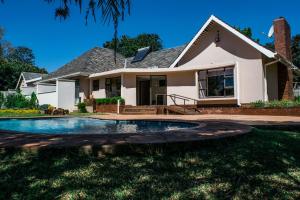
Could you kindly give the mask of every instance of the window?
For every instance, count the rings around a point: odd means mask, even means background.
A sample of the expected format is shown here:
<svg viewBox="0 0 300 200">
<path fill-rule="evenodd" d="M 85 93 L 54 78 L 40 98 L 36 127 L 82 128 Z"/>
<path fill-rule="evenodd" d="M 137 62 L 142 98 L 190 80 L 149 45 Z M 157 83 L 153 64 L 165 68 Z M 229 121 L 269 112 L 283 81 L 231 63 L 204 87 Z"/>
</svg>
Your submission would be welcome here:
<svg viewBox="0 0 300 200">
<path fill-rule="evenodd" d="M 105 83 L 105 85 L 106 97 L 109 98 L 117 96 L 121 96 L 121 77 L 115 77 L 113 78 L 106 78 Z"/>
<path fill-rule="evenodd" d="M 99 89 L 99 80 L 93 80 L 93 91 L 98 91 Z"/>
<path fill-rule="evenodd" d="M 222 68 L 207 70 L 203 70 L 198 72 L 199 96 L 199 98 L 214 97 L 227 97 L 234 96 L 234 72 L 233 67 L 225 67 L 227 68 Z"/>
</svg>

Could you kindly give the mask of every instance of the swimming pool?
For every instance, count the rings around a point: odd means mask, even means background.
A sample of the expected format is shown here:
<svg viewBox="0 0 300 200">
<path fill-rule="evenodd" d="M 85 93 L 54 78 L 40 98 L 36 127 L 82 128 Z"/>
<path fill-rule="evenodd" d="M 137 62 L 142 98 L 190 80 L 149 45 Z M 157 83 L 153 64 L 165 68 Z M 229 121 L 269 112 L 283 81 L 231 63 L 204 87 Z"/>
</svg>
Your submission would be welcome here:
<svg viewBox="0 0 300 200">
<path fill-rule="evenodd" d="M 193 123 L 180 122 L 164 121 L 155 121 L 133 120 L 104 120 L 88 118 L 49 118 L 45 119 L 6 119 L 0 120 L 0 130 L 22 132 L 26 133 L 41 134 L 107 134 L 130 133 L 153 133 L 170 131 L 196 127 L 199 124 Z"/>
</svg>

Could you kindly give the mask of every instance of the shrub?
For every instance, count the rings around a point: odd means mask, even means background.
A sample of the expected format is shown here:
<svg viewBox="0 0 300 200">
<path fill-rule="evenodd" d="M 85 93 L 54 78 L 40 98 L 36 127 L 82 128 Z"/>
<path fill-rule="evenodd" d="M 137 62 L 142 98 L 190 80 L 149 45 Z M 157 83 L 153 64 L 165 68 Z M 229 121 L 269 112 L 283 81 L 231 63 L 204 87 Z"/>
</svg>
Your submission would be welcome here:
<svg viewBox="0 0 300 200">
<path fill-rule="evenodd" d="M 258 101 L 250 103 L 251 107 L 258 108 L 285 108 L 296 107 L 300 106 L 300 101 L 296 100 L 295 101 L 287 100 L 273 100 L 268 102 Z"/>
<path fill-rule="evenodd" d="M 32 91 L 31 97 L 29 101 L 29 104 L 30 108 L 38 108 L 38 99 L 35 93 L 33 92 Z"/>
<path fill-rule="evenodd" d="M 48 104 L 44 104 L 39 106 L 39 110 L 48 110 L 48 109 L 50 105 Z"/>
<path fill-rule="evenodd" d="M 26 97 L 19 93 L 15 93 L 17 94 L 11 94 L 7 95 L 6 100 L 4 104 L 6 108 L 28 108 L 32 107 L 30 105 L 30 99 L 27 99 Z"/>
<path fill-rule="evenodd" d="M 250 103 L 251 107 L 257 108 L 261 108 L 265 107 L 265 102 L 260 100 L 253 102 Z"/>
<path fill-rule="evenodd" d="M 125 101 L 122 97 L 116 96 L 118 97 L 106 98 L 95 99 L 96 103 L 101 105 L 102 104 L 117 104 L 118 100 L 120 100 L 120 104 L 124 104 L 125 102 Z"/>
<path fill-rule="evenodd" d="M 0 109 L 0 114 L 39 114 L 40 112 L 39 110 L 33 109 L 20 109 L 22 110 L 18 109 Z"/>
<path fill-rule="evenodd" d="M 77 104 L 78 110 L 80 113 L 87 113 L 86 104 L 84 103 L 79 103 Z"/>
<path fill-rule="evenodd" d="M 296 96 L 298 97 L 295 97 L 295 102 L 300 103 L 300 96 Z"/>
</svg>

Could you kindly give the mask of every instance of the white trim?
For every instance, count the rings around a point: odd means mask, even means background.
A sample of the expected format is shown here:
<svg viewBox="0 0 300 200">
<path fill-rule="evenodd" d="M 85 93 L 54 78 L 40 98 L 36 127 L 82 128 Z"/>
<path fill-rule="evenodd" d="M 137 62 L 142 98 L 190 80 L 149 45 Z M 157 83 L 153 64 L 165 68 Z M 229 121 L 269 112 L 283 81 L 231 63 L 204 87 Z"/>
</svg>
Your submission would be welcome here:
<svg viewBox="0 0 300 200">
<path fill-rule="evenodd" d="M 23 74 L 22 72 L 19 77 L 19 79 L 15 89 L 17 90 L 21 79 L 22 76 L 24 80 L 25 81 Z M 26 83 L 27 82 L 25 82 L 25 83 Z"/>
<path fill-rule="evenodd" d="M 247 37 L 229 25 L 219 19 L 213 15 L 211 15 L 211 16 L 206 22 L 195 36 L 191 41 L 185 48 L 181 54 L 179 56 L 173 63 L 170 67 L 170 68 L 174 68 L 176 65 L 180 60 L 186 53 L 191 47 L 194 43 L 204 31 L 211 22 L 213 21 L 217 23 L 235 35 L 253 47 L 259 51 L 266 56 L 270 58 L 274 58 L 276 53 L 273 52 L 260 45 Z"/>
<path fill-rule="evenodd" d="M 73 73 L 57 77 L 43 80 L 42 79 L 39 83 L 50 81 L 53 81 L 59 79 L 66 78 L 70 78 L 76 76 L 89 76 L 89 73 L 78 72 L 74 72 L 76 73 Z"/>
<path fill-rule="evenodd" d="M 235 85 L 236 89 L 236 94 L 235 94 L 237 101 L 238 106 L 241 106 L 240 99 L 240 93 L 239 89 L 240 87 L 240 83 L 239 68 L 239 64 L 240 63 L 236 62 L 235 67 L 236 77 L 236 81 Z"/>
<path fill-rule="evenodd" d="M 128 68 L 124 69 L 124 68 L 108 71 L 99 73 L 95 73 L 90 75 L 89 78 L 94 78 L 104 76 L 112 75 L 116 74 L 129 73 L 167 73 L 176 72 L 191 71 L 208 69 L 213 68 L 217 68 L 227 66 L 234 66 L 235 64 L 235 62 L 225 62 L 223 63 L 219 63 L 215 64 L 205 65 L 193 67 L 186 67 L 166 68 L 148 68 L 144 69 L 138 68 Z"/>
<path fill-rule="evenodd" d="M 26 84 L 29 83 L 41 80 L 42 78 L 43 77 L 40 77 L 26 81 L 24 78 Z"/>
</svg>

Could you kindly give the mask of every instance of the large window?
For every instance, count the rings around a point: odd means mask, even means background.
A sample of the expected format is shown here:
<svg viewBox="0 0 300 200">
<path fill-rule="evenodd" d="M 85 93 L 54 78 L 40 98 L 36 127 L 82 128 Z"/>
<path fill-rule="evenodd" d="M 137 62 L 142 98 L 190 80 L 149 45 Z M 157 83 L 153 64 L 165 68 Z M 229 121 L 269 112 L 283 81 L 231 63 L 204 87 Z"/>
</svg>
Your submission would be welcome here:
<svg viewBox="0 0 300 200">
<path fill-rule="evenodd" d="M 121 77 L 115 77 L 113 78 L 106 78 L 105 83 L 105 85 L 106 97 L 109 98 L 117 96 L 121 96 Z"/>
<path fill-rule="evenodd" d="M 206 70 L 199 71 L 198 75 L 199 91 L 199 98 L 216 97 L 230 97 L 234 96 L 234 68 L 232 67 L 225 67 L 227 68 L 222 68 Z"/>
</svg>

